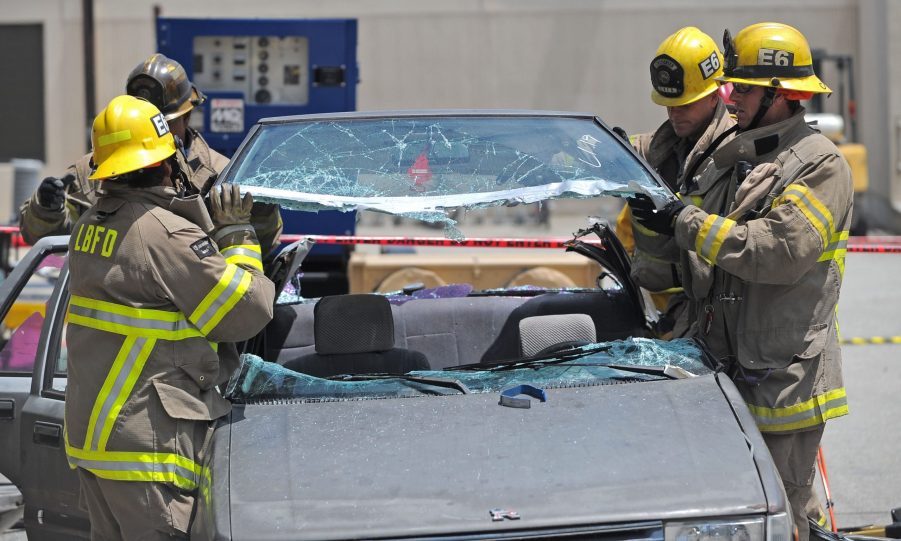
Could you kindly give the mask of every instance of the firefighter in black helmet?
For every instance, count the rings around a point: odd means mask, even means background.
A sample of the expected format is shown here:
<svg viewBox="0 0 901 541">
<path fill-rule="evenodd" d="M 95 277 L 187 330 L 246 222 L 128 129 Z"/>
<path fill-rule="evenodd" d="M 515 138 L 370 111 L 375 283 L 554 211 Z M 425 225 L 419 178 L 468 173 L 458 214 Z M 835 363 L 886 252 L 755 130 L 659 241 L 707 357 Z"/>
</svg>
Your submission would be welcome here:
<svg viewBox="0 0 901 541">
<path fill-rule="evenodd" d="M 190 115 L 194 107 L 204 104 L 206 97 L 188 78 L 186 71 L 178 62 L 156 52 L 136 66 L 129 75 L 126 84 L 127 94 L 147 100 L 159 109 L 168 123 L 170 131 L 180 142 L 184 151 L 179 161 L 188 184 L 187 189 L 203 193 L 228 163 L 228 158 L 211 149 L 199 132 L 189 127 Z M 49 177 L 43 180 L 35 194 L 21 206 L 21 230 L 25 241 L 32 244 L 44 236 L 67 234 L 83 212 L 92 206 L 103 189 L 103 184 L 87 180 L 92 171 L 90 152 L 71 165 L 62 177 Z M 283 225 L 276 205 L 254 203 L 252 219 L 264 256 L 277 246 Z"/>
</svg>

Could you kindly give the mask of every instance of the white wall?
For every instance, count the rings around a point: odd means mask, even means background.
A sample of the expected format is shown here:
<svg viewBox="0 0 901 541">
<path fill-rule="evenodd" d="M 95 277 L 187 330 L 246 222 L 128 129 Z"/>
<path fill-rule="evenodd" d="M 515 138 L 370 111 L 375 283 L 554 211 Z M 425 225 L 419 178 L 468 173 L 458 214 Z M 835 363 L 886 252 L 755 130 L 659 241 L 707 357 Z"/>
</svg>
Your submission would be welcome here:
<svg viewBox="0 0 901 541">
<path fill-rule="evenodd" d="M 159 5 L 165 17 L 356 17 L 359 21 L 358 52 L 361 80 L 357 100 L 359 109 L 442 108 L 525 108 L 591 111 L 631 132 L 651 130 L 665 118 L 663 110 L 650 102 L 648 64 L 661 40 L 682 26 L 695 24 L 719 41 L 727 25 L 734 33 L 746 25 L 770 18 L 798 26 L 808 37 L 812 46 L 860 57 L 861 40 L 879 38 L 861 34 L 862 16 L 873 22 L 879 18 L 878 6 L 887 0 L 770 0 L 710 2 L 706 0 L 398 0 L 258 0 L 95 0 L 97 110 L 123 89 L 127 73 L 154 50 L 153 4 Z M 0 21 L 44 22 L 47 81 L 48 168 L 59 171 L 83 152 L 83 89 L 79 0 L 0 0 Z M 884 133 L 868 133 L 869 126 L 860 125 L 866 139 L 885 139 Z M 866 95 L 868 78 L 857 76 L 859 94 Z M 890 12 L 897 18 L 901 7 L 891 7 Z M 866 118 L 877 125 L 874 114 Z"/>
</svg>

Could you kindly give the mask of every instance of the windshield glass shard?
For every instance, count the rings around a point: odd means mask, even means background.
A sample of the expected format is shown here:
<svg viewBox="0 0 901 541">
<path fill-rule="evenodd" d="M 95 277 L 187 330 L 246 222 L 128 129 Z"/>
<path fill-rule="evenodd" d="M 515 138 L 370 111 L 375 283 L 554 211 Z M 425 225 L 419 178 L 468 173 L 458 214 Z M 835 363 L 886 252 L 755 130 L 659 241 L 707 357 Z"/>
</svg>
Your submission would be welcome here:
<svg viewBox="0 0 901 541">
<path fill-rule="evenodd" d="M 297 119 L 262 124 L 222 181 L 237 183 L 259 200 L 279 203 L 285 207 L 300 210 L 373 210 L 436 222 L 447 221 L 445 211 L 461 207 L 474 208 L 535 202 L 559 198 L 583 198 L 605 195 L 628 196 L 640 191 L 664 200 L 668 195 L 622 141 L 590 117 L 504 115 L 500 116 L 422 116 L 374 118 Z"/>
<path fill-rule="evenodd" d="M 664 365 L 676 366 L 696 375 L 710 374 L 711 370 L 703 362 L 703 353 L 693 341 L 682 339 L 667 341 L 638 338 L 582 346 L 588 354 L 558 363 L 490 371 L 491 366 L 486 364 L 486 370 L 439 370 L 410 372 L 406 377 L 379 377 L 348 381 L 323 379 L 292 371 L 252 355 L 243 355 L 240 369 L 233 375 L 226 389 L 226 397 L 233 400 L 282 399 L 300 399 L 317 401 L 380 398 L 393 398 L 432 395 L 459 395 L 461 384 L 471 393 L 499 392 L 513 385 L 529 384 L 541 388 L 557 388 L 597 384 L 624 378 L 633 381 L 657 381 L 663 376 L 643 373 L 626 373 L 606 365 L 658 367 Z M 571 349 L 564 355 L 572 355 Z"/>
</svg>

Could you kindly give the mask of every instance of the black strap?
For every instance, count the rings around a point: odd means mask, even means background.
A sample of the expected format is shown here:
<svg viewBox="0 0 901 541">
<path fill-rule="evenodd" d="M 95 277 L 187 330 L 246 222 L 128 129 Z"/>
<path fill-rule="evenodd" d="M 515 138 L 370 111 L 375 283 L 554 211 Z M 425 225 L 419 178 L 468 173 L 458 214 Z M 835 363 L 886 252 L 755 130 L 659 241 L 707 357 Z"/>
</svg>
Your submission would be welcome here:
<svg viewBox="0 0 901 541">
<path fill-rule="evenodd" d="M 712 141 L 710 145 L 692 162 L 690 166 L 683 175 L 683 185 L 686 186 L 692 181 L 693 176 L 700 164 L 704 162 L 729 135 L 738 131 L 738 125 L 735 125 L 722 133 Z"/>
<path fill-rule="evenodd" d="M 773 87 L 766 87 L 759 108 L 751 122 L 744 131 L 752 130 L 758 127 L 760 122 L 767 111 L 772 105 L 777 92 L 777 89 Z"/>
<path fill-rule="evenodd" d="M 743 78 L 771 78 L 775 77 L 790 78 L 795 78 L 806 77 L 815 75 L 813 65 L 801 66 L 756 65 L 755 65 L 738 66 L 724 74 L 728 77 Z"/>
</svg>

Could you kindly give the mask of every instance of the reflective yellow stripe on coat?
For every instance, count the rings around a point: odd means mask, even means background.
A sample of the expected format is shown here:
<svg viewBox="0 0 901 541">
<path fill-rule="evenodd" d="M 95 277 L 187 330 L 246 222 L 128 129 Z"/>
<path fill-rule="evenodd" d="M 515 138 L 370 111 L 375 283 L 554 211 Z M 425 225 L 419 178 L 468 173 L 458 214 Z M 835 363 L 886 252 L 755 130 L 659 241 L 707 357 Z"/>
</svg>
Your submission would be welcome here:
<svg viewBox="0 0 901 541">
<path fill-rule="evenodd" d="M 143 337 L 127 336 L 107 376 L 95 403 L 89 421 L 84 448 L 96 451 L 101 451 L 105 450 L 112 428 L 124 403 L 130 395 L 133 388 L 157 339 L 150 339 Z"/>
<path fill-rule="evenodd" d="M 69 306 L 69 322 L 93 329 L 117 334 L 174 341 L 195 337 L 204 336 L 181 312 L 152 309 L 141 309 L 110 302 L 91 299 L 72 295 Z"/>
<path fill-rule="evenodd" d="M 814 397 L 802 403 L 787 407 L 777 408 L 771 408 L 747 404 L 761 432 L 774 432 L 793 431 L 811 427 L 824 423 L 829 419 L 842 416 L 848 414 L 848 408 L 846 392 L 844 388 L 839 388 Z"/>
<path fill-rule="evenodd" d="M 714 265 L 718 254 L 728 233 L 737 224 L 733 220 L 713 214 L 706 218 L 701 227 L 695 240 L 695 252 L 710 264 Z"/>
<path fill-rule="evenodd" d="M 252 274 L 233 264 L 227 264 L 226 269 L 216 286 L 210 291 L 188 318 L 200 331 L 204 335 L 208 334 L 230 311 L 248 289 L 252 280 Z"/>
<path fill-rule="evenodd" d="M 787 203 L 793 203 L 804 215 L 819 233 L 823 242 L 824 249 L 828 246 L 835 232 L 833 216 L 826 206 L 805 186 L 798 184 L 792 184 L 787 186 L 783 192 L 773 203 L 773 207 Z"/>
<path fill-rule="evenodd" d="M 72 468 L 81 467 L 91 472 L 101 478 L 113 480 L 156 482 L 170 483 L 178 487 L 188 490 L 195 490 L 205 478 L 209 478 L 209 470 L 190 459 L 173 453 L 98 451 L 79 449 L 70 445 L 66 433 L 65 444 L 69 464 Z"/>
<path fill-rule="evenodd" d="M 238 265 L 243 264 L 249 265 L 254 268 L 262 272 L 263 268 L 261 252 L 261 247 L 257 244 L 246 244 L 244 245 L 234 245 L 220 250 L 221 255 L 225 258 L 227 263 Z"/>
<path fill-rule="evenodd" d="M 233 264 L 228 264 L 222 276 L 189 317 L 178 311 L 134 308 L 116 303 L 72 295 L 69 306 L 69 323 L 85 327 L 126 336 L 97 396 L 89 418 L 84 448 L 80 449 L 70 445 L 66 434 L 66 451 L 70 466 L 83 468 L 104 479 L 135 481 L 167 482 L 189 490 L 196 489 L 205 470 L 192 460 L 173 453 L 111 451 L 106 449 L 109 438 L 119 414 L 132 392 L 158 339 L 176 341 L 204 336 L 222 320 L 240 299 L 249 287 L 252 277 L 250 273 Z M 210 343 L 215 351 L 217 344 Z"/>
<path fill-rule="evenodd" d="M 845 259 L 847 251 L 847 244 L 849 231 L 839 231 L 832 234 L 829 244 L 825 248 L 824 252 L 818 260 L 818 262 L 830 261 L 834 259 L 837 263 L 841 274 L 843 277 L 845 266 Z"/>
</svg>

